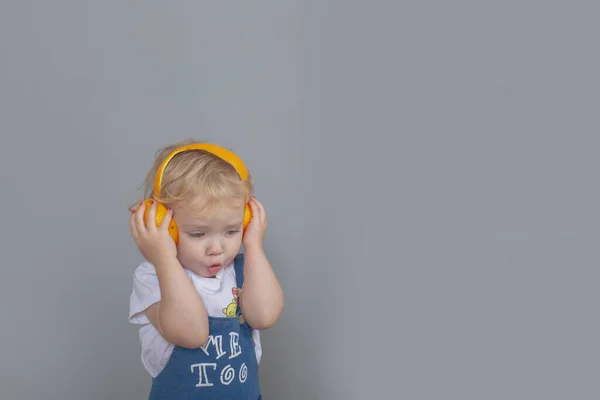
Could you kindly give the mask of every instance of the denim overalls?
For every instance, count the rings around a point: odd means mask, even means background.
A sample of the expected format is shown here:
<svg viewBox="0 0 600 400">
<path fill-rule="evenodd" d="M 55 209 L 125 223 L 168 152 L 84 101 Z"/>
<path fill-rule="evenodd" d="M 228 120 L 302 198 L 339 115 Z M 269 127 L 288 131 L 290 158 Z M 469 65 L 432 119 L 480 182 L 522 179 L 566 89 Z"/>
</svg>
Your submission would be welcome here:
<svg viewBox="0 0 600 400">
<path fill-rule="evenodd" d="M 252 336 L 252 328 L 244 321 L 238 304 L 235 318 L 208 316 L 209 328 L 209 339 L 203 348 L 191 349 L 175 346 L 172 354 L 164 369 L 153 379 L 149 400 L 171 400 L 188 399 L 209 400 L 213 399 L 224 400 L 261 400 L 258 372 L 258 366 Z M 237 287 L 243 288 L 244 257 L 240 252 L 233 261 L 236 275 Z"/>
</svg>

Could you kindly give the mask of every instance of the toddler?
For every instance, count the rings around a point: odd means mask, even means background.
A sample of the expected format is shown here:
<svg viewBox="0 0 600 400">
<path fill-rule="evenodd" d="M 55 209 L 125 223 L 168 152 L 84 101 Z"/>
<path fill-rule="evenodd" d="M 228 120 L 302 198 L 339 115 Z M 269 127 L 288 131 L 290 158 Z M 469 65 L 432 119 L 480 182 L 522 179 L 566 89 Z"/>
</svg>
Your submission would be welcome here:
<svg viewBox="0 0 600 400">
<path fill-rule="evenodd" d="M 261 399 L 258 374 L 258 366 L 262 353 L 259 331 L 272 327 L 281 315 L 284 301 L 282 289 L 264 252 L 263 241 L 267 227 L 266 210 L 253 195 L 253 181 L 244 164 L 234 153 L 217 145 L 188 141 L 166 147 L 157 152 L 154 164 L 146 178 L 146 199 L 131 209 L 130 232 L 145 260 L 135 269 L 128 321 L 140 325 L 141 362 L 152 378 L 149 399 Z"/>
</svg>

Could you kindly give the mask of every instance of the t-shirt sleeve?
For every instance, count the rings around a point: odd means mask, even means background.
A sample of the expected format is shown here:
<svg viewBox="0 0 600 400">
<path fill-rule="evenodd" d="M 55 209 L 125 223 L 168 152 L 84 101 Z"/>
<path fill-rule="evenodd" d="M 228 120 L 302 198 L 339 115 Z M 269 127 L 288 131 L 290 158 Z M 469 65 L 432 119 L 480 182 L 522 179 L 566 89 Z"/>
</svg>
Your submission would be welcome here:
<svg viewBox="0 0 600 400">
<path fill-rule="evenodd" d="M 150 322 L 145 315 L 144 311 L 149 307 L 160 300 L 160 289 L 157 275 L 154 266 L 148 262 L 143 262 L 135 271 L 133 281 L 133 288 L 130 299 L 129 322 L 133 324 L 147 324 Z"/>
</svg>

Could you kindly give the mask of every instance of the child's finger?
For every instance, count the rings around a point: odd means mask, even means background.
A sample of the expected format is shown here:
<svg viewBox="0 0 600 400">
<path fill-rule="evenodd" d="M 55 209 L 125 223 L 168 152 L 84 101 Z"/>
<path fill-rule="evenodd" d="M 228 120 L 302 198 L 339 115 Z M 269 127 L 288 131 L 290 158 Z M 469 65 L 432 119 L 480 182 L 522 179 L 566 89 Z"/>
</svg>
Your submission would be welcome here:
<svg viewBox="0 0 600 400">
<path fill-rule="evenodd" d="M 252 201 L 255 205 L 256 212 L 257 214 L 257 220 L 261 222 L 261 224 L 264 224 L 265 220 L 265 211 L 263 205 L 254 197 L 252 197 Z"/>
<path fill-rule="evenodd" d="M 167 212 L 166 212 L 164 217 L 162 221 L 160 226 L 160 230 L 164 231 L 168 231 L 169 230 L 169 226 L 172 219 L 173 211 L 171 208 L 167 208 Z"/>
<path fill-rule="evenodd" d="M 157 205 L 156 201 L 152 200 L 150 206 L 148 210 L 146 221 L 146 226 L 149 232 L 155 232 L 157 231 L 156 218 L 156 213 Z"/>
<path fill-rule="evenodd" d="M 266 212 L 263 205 L 262 207 L 261 205 L 261 217 L 262 225 L 266 227 L 267 223 L 267 217 Z"/>
<path fill-rule="evenodd" d="M 264 216 L 265 212 L 264 205 L 259 201 L 256 199 L 255 199 L 258 208 L 262 215 L 263 214 Z"/>
<path fill-rule="evenodd" d="M 258 211 L 256 203 L 254 200 L 254 197 L 251 197 L 248 202 L 249 205 L 251 209 L 252 215 L 252 216 L 251 220 L 258 220 Z"/>
<path fill-rule="evenodd" d="M 137 230 L 138 234 L 143 234 L 146 230 L 144 218 L 145 209 L 146 207 L 146 203 L 142 202 L 134 214 L 135 219 L 135 223 Z"/>
<path fill-rule="evenodd" d="M 131 213 L 130 219 L 129 222 L 130 232 L 132 236 L 137 241 L 138 233 L 136 225 L 135 211 L 134 209 Z"/>
</svg>

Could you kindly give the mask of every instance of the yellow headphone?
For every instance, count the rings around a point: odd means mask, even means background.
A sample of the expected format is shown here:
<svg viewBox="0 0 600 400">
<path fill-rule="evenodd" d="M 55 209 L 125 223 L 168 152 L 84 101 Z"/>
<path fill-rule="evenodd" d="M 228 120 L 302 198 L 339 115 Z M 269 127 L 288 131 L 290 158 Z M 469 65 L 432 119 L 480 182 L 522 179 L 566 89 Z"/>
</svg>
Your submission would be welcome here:
<svg viewBox="0 0 600 400">
<path fill-rule="evenodd" d="M 228 163 L 236 170 L 242 181 L 248 180 L 249 175 L 246 167 L 242 160 L 236 154 L 229 150 L 214 144 L 204 143 L 196 143 L 182 146 L 174 150 L 163 160 L 156 173 L 154 187 L 154 196 L 157 197 L 160 193 L 163 174 L 166 167 L 173 157 L 182 152 L 193 150 L 204 150 L 222 159 Z M 165 215 L 167 210 L 164 204 L 158 202 L 156 212 L 156 225 L 160 225 Z M 176 244 L 178 244 L 179 238 L 179 233 L 174 219 L 172 217 L 169 227 L 169 232 Z M 246 203 L 244 212 L 243 229 L 244 233 L 250 222 L 252 215 L 250 206 Z M 145 199 L 146 206 L 144 219 L 147 224 L 147 215 L 149 207 L 153 199 Z"/>
</svg>

